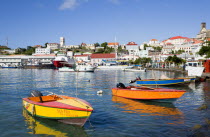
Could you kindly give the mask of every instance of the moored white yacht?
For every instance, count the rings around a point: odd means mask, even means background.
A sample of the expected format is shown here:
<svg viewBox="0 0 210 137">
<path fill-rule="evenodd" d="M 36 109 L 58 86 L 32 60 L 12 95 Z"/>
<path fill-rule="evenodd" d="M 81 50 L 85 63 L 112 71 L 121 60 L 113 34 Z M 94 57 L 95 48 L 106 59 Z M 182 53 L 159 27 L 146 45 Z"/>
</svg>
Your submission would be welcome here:
<svg viewBox="0 0 210 137">
<path fill-rule="evenodd" d="M 84 63 L 77 63 L 76 66 L 76 71 L 83 72 L 94 72 L 97 67 L 90 64 Z"/>
</svg>

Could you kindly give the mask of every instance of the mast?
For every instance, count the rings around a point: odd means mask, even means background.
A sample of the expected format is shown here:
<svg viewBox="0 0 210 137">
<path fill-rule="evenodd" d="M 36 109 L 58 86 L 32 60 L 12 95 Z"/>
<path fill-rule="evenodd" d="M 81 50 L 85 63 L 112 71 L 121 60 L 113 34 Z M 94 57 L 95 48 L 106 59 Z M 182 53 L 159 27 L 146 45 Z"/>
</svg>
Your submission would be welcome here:
<svg viewBox="0 0 210 137">
<path fill-rule="evenodd" d="M 118 58 L 117 54 L 116 41 L 116 37 L 115 35 L 115 40 L 114 44 L 116 55 L 116 60 Z"/>
</svg>

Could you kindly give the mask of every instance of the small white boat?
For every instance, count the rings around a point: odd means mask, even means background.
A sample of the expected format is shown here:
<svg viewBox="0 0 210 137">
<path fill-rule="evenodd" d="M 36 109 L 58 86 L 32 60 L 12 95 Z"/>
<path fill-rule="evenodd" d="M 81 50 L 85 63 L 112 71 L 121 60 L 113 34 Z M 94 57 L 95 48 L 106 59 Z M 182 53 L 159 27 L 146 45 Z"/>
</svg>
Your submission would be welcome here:
<svg viewBox="0 0 210 137">
<path fill-rule="evenodd" d="M 74 72 L 75 70 L 73 68 L 67 67 L 64 66 L 64 67 L 59 68 L 58 71 L 63 72 Z"/>
<path fill-rule="evenodd" d="M 134 69 L 136 68 L 128 68 L 122 69 L 125 71 L 140 72 L 138 71 L 142 72 L 146 72 L 146 68 L 138 67 L 139 68 Z"/>
<path fill-rule="evenodd" d="M 89 64 L 79 63 L 80 64 L 76 64 L 76 69 L 75 70 L 79 72 L 94 72 L 94 71 L 97 67 L 94 66 Z"/>
</svg>

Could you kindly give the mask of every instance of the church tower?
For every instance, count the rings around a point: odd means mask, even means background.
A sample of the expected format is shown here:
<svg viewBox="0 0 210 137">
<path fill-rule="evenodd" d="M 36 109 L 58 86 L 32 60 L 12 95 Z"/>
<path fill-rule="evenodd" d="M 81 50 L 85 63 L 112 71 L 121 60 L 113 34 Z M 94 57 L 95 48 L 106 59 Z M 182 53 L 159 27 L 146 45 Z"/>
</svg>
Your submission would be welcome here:
<svg viewBox="0 0 210 137">
<path fill-rule="evenodd" d="M 203 22 L 201 24 L 201 31 L 200 32 L 208 31 L 206 29 L 206 24 L 207 23 Z"/>
<path fill-rule="evenodd" d="M 207 23 L 203 22 L 201 24 L 201 29 L 199 33 L 197 34 L 196 38 L 200 40 L 203 40 L 207 38 L 210 38 L 210 30 L 207 30 L 206 28 L 206 24 Z"/>
<path fill-rule="evenodd" d="M 203 22 L 201 24 L 201 31 L 204 27 L 206 30 L 206 24 L 207 23 Z"/>
<path fill-rule="evenodd" d="M 60 37 L 60 47 L 64 47 L 65 45 L 65 38 L 64 37 Z"/>
</svg>

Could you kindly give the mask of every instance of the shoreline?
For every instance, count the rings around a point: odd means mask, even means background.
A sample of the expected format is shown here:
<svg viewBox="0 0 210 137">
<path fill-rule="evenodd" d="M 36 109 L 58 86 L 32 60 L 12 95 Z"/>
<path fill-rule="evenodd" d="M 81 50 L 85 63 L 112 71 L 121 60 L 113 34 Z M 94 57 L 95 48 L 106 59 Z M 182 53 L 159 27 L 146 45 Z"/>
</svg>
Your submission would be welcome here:
<svg viewBox="0 0 210 137">
<path fill-rule="evenodd" d="M 165 71 L 176 72 L 180 72 L 184 74 L 187 74 L 187 71 L 184 71 L 180 69 L 176 68 L 170 68 L 172 69 L 164 68 L 147 68 L 147 70 L 152 70 Z M 210 73 L 203 73 L 201 77 L 210 77 Z"/>
</svg>

